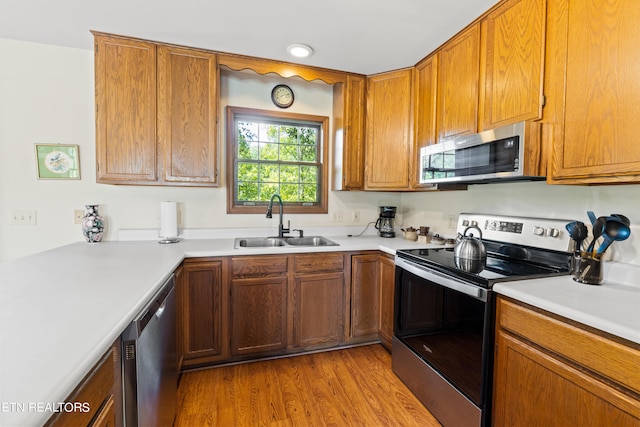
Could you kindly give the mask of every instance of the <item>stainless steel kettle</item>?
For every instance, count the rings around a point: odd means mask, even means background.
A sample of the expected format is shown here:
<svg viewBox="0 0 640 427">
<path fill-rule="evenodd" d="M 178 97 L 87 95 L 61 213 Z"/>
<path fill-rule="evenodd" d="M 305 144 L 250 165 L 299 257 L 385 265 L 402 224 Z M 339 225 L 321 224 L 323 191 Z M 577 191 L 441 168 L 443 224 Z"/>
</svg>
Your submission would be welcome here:
<svg viewBox="0 0 640 427">
<path fill-rule="evenodd" d="M 482 231 L 476 226 L 470 226 L 465 229 L 464 234 L 458 234 L 458 240 L 454 249 L 454 255 L 457 264 L 466 265 L 469 271 L 483 269 L 486 262 L 486 250 L 484 245 L 481 240 L 482 238 Z M 466 235 L 470 229 L 478 230 L 479 238 L 474 237 L 473 234 Z"/>
</svg>

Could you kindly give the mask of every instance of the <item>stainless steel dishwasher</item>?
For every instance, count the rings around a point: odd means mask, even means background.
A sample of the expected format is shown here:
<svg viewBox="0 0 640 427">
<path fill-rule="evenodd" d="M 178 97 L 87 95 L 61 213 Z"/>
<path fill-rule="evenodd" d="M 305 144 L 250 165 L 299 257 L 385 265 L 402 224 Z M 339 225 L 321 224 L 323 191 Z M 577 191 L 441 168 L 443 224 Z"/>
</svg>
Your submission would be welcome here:
<svg viewBox="0 0 640 427">
<path fill-rule="evenodd" d="M 140 315 L 130 324 L 122 335 L 124 414 L 126 427 L 138 426 L 143 427 L 169 427 L 173 425 L 176 410 L 177 388 L 175 278 L 173 274 L 163 285 Z"/>
</svg>

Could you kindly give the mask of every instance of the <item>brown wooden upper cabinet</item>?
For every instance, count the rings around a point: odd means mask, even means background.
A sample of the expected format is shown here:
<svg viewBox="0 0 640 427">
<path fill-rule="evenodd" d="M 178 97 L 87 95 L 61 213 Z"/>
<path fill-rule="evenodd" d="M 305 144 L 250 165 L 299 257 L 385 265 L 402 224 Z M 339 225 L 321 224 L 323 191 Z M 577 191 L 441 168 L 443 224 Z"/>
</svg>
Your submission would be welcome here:
<svg viewBox="0 0 640 427">
<path fill-rule="evenodd" d="M 366 94 L 366 76 L 346 75 L 346 82 L 333 84 L 333 151 L 332 190 L 362 190 L 364 186 L 364 151 L 365 137 L 364 133 Z"/>
<path fill-rule="evenodd" d="M 554 143 L 552 167 L 548 179 L 549 183 L 566 184 L 640 182 L 640 121 L 637 117 L 640 106 L 640 57 L 638 45 L 640 38 L 640 9 L 636 0 L 593 0 L 585 1 L 549 0 L 549 32 L 555 43 L 552 47 L 555 61 L 550 63 L 555 73 L 550 77 L 565 84 L 556 86 L 554 95 L 557 126 L 554 127 Z"/>
<path fill-rule="evenodd" d="M 436 118 L 438 141 L 456 136 L 476 133 L 478 120 L 479 69 L 480 35 L 479 24 L 475 24 L 465 30 L 441 47 L 438 53 L 437 101 Z"/>
<path fill-rule="evenodd" d="M 96 123 L 97 182 L 112 184 L 218 186 L 217 118 L 218 106 L 218 71 L 216 54 L 192 49 L 166 46 L 144 41 L 110 36 L 94 33 L 95 43 Z"/>
<path fill-rule="evenodd" d="M 413 159 L 411 152 L 412 130 L 412 85 L 414 69 L 409 68 L 371 76 L 367 80 L 366 143 L 365 189 L 382 191 L 389 190 L 408 190 L 410 163 Z"/>
<path fill-rule="evenodd" d="M 156 114 L 156 49 L 155 45 L 141 41 L 107 37 L 95 35 L 95 44 L 96 152 L 97 156 L 97 182 L 108 183 L 131 182 L 154 183 L 158 177 L 156 157 L 156 130 L 155 126 Z"/>
<path fill-rule="evenodd" d="M 436 127 L 436 116 L 438 64 L 438 53 L 436 52 L 426 58 L 416 65 L 414 77 L 414 128 L 413 151 L 414 155 L 411 163 L 412 169 L 410 178 L 412 187 L 418 187 L 420 176 L 420 161 L 419 157 L 420 149 L 437 142 Z"/>
<path fill-rule="evenodd" d="M 546 0 L 508 0 L 487 15 L 481 24 L 483 44 L 481 52 L 484 65 L 480 88 L 480 130 L 485 130 L 525 120 L 537 120 L 542 118 L 543 99 L 543 78 L 546 32 Z"/>
</svg>

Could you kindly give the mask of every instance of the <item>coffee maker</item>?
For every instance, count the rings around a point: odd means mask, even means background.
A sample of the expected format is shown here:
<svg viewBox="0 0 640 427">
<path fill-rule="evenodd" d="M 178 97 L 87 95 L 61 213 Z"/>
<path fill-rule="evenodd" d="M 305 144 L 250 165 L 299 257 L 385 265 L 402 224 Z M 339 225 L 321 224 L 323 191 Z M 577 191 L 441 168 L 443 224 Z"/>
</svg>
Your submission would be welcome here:
<svg viewBox="0 0 640 427">
<path fill-rule="evenodd" d="M 394 224 L 393 224 L 396 212 L 396 207 L 392 206 L 380 206 L 380 215 L 376 222 L 375 227 L 378 231 L 379 236 L 382 237 L 391 238 L 395 237 Z"/>
</svg>

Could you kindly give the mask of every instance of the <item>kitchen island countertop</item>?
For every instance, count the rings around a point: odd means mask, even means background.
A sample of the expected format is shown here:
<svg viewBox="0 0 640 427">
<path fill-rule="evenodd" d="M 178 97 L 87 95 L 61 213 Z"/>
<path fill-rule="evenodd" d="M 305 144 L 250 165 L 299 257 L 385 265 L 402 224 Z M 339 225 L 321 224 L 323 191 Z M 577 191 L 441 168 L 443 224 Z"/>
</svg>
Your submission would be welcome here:
<svg viewBox="0 0 640 427">
<path fill-rule="evenodd" d="M 374 236 L 352 237 L 327 235 L 340 246 L 297 248 L 251 248 L 233 249 L 234 238 L 183 240 L 176 244 L 161 245 L 155 241 L 126 241 L 91 244 L 80 242 L 19 259 L 0 263 L 0 426 L 40 426 L 51 416 L 51 412 L 33 410 L 33 405 L 62 402 L 100 358 L 184 258 L 289 253 L 379 250 L 392 255 L 397 249 L 423 248 L 440 246 L 407 241 L 399 237 L 387 239 Z M 635 342 L 640 343 L 640 289 L 607 281 L 601 286 L 579 285 L 566 277 L 496 284 L 494 288 L 497 292 Z"/>
</svg>

